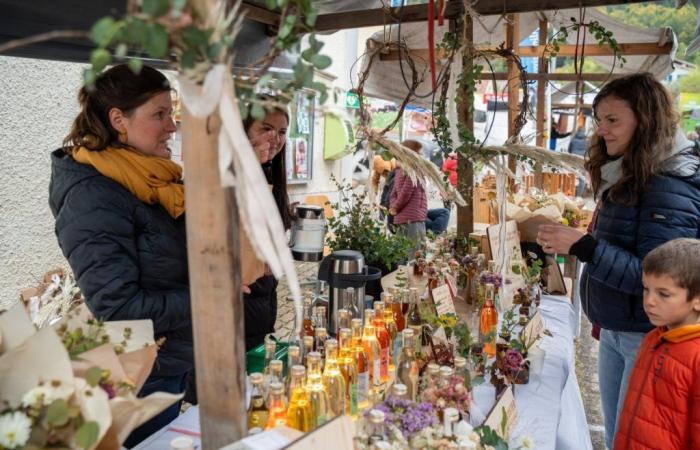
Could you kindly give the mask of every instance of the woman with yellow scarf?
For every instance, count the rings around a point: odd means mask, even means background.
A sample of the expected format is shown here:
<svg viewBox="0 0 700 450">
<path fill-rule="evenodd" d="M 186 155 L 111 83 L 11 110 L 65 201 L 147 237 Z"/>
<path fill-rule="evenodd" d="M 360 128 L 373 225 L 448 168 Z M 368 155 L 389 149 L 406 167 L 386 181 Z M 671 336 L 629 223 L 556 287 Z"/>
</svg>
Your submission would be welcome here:
<svg viewBox="0 0 700 450">
<path fill-rule="evenodd" d="M 79 93 L 80 112 L 76 118 L 62 148 L 53 152 L 49 203 L 56 220 L 55 229 L 60 246 L 72 269 L 89 307 L 96 318 L 103 320 L 149 319 L 153 321 L 155 338 L 166 337 L 152 371 L 139 395 L 143 396 L 156 391 L 179 393 L 184 391 L 187 374 L 193 367 L 193 351 L 185 224 L 184 190 L 181 167 L 170 159 L 169 140 L 176 127 L 172 117 L 171 88 L 165 76 L 153 68 L 143 67 L 137 75 L 125 65 L 118 65 L 100 75 L 92 92 L 83 87 Z M 179 402 L 133 432 L 124 444 L 128 449 L 172 421 L 179 414 Z"/>
</svg>

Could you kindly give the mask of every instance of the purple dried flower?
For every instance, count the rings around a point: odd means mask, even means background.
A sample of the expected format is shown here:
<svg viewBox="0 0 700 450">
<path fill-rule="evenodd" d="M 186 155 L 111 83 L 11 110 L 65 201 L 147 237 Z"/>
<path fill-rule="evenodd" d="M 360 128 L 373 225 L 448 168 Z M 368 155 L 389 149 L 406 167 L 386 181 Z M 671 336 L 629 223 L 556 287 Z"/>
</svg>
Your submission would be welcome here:
<svg viewBox="0 0 700 450">
<path fill-rule="evenodd" d="M 482 284 L 493 284 L 496 289 L 500 288 L 502 285 L 502 275 L 486 271 L 482 271 L 480 275 L 480 280 Z"/>
</svg>

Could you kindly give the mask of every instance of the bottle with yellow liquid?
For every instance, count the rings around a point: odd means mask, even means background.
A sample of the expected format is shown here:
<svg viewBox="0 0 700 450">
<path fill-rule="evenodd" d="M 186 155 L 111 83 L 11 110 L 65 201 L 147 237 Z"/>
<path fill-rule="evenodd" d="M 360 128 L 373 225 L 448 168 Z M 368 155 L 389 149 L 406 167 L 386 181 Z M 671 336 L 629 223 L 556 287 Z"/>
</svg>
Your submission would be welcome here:
<svg viewBox="0 0 700 450">
<path fill-rule="evenodd" d="M 384 323 L 384 304 L 378 301 L 374 303 L 374 309 L 375 315 L 373 323 L 375 327 L 375 334 L 380 347 L 380 377 L 382 383 L 389 381 L 389 366 L 390 356 L 391 340 L 390 335 Z"/>
<path fill-rule="evenodd" d="M 269 386 L 271 382 L 271 372 L 270 363 L 275 359 L 276 347 L 276 341 L 266 339 L 264 343 L 265 353 L 264 366 L 263 373 L 264 379 L 263 388 L 266 398 L 269 393 Z"/>
<path fill-rule="evenodd" d="M 355 318 L 351 320 L 352 330 L 352 341 L 351 345 L 352 351 L 352 356 L 356 364 L 357 376 L 357 399 L 358 409 L 363 409 L 368 406 L 370 385 L 370 378 L 369 359 L 362 341 L 362 319 Z"/>
<path fill-rule="evenodd" d="M 290 367 L 290 399 L 286 419 L 287 426 L 291 427 L 303 432 L 308 432 L 314 429 L 315 425 L 313 411 L 309 397 L 305 387 L 305 381 L 306 369 L 300 365 L 295 365 Z"/>
<path fill-rule="evenodd" d="M 291 396 L 290 386 L 291 384 L 291 374 L 290 370 L 293 366 L 302 364 L 301 351 L 299 345 L 294 344 L 290 345 L 289 344 L 287 357 L 288 357 L 287 365 L 288 371 L 289 376 L 286 377 L 285 386 L 285 391 L 289 399 Z"/>
<path fill-rule="evenodd" d="M 340 342 L 340 348 L 338 360 L 338 364 L 346 385 L 346 414 L 356 415 L 358 411 L 358 402 L 357 367 L 353 358 L 352 343 L 352 330 L 347 328 L 343 328 L 339 330 Z"/>
<path fill-rule="evenodd" d="M 362 343 L 367 355 L 370 375 L 370 387 L 375 386 L 379 386 L 381 383 L 381 348 L 376 336 L 375 326 L 373 325 L 374 321 L 374 310 L 370 309 L 366 309 L 364 313 L 365 317 L 365 321 L 362 339 Z"/>
<path fill-rule="evenodd" d="M 407 395 L 410 400 L 415 401 L 418 393 L 418 389 L 420 378 L 420 373 L 418 363 L 415 354 L 415 350 L 414 341 L 415 337 L 414 332 L 411 328 L 407 328 L 402 331 L 403 343 L 403 352 L 401 356 L 397 371 L 397 378 L 398 382 L 406 386 L 407 390 Z"/>
<path fill-rule="evenodd" d="M 268 409 L 266 405 L 263 389 L 264 378 L 262 373 L 257 372 L 250 374 L 250 380 L 252 387 L 251 399 L 247 415 L 247 419 L 248 429 L 259 428 L 263 429 L 266 427 L 268 420 Z"/>
<path fill-rule="evenodd" d="M 484 347 L 483 351 L 490 357 L 495 356 L 496 350 L 495 342 L 496 336 L 496 329 L 498 321 L 498 315 L 494 303 L 495 289 L 493 284 L 488 283 L 484 285 L 485 297 L 485 301 L 480 313 L 480 323 L 479 328 L 481 341 L 484 343 Z"/>
<path fill-rule="evenodd" d="M 330 406 L 334 416 L 345 415 L 346 405 L 346 387 L 345 380 L 340 370 L 338 362 L 338 341 L 335 339 L 328 339 L 326 342 L 326 360 L 323 375 L 323 382 L 329 397 Z"/>
<path fill-rule="evenodd" d="M 316 427 L 321 425 L 333 417 L 328 394 L 323 383 L 321 368 L 321 355 L 317 352 L 311 352 L 307 357 L 307 375 L 306 390 L 310 400 L 314 417 L 314 424 Z"/>
<path fill-rule="evenodd" d="M 312 352 L 314 351 L 314 337 L 312 336 L 304 336 L 302 340 L 303 350 L 302 361 L 302 365 L 307 366 L 307 355 Z"/>
<path fill-rule="evenodd" d="M 266 429 L 273 428 L 277 426 L 286 424 L 286 407 L 283 402 L 284 388 L 284 384 L 277 382 L 272 382 L 270 385 L 270 395 L 268 403 L 268 419 Z"/>
<path fill-rule="evenodd" d="M 323 366 L 323 362 L 325 358 L 325 343 L 328 337 L 327 328 L 317 327 L 315 330 L 315 338 L 314 351 L 320 353 L 322 361 L 322 368 Z"/>
</svg>

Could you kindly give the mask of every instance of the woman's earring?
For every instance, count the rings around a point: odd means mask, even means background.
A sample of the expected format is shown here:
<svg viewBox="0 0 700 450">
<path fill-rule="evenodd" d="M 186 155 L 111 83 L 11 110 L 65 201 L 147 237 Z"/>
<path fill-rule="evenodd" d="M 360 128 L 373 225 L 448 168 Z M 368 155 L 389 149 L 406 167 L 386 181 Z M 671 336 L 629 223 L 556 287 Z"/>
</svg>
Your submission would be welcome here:
<svg viewBox="0 0 700 450">
<path fill-rule="evenodd" d="M 119 132 L 119 138 L 121 142 L 126 143 L 128 138 L 128 134 L 126 130 Z"/>
</svg>

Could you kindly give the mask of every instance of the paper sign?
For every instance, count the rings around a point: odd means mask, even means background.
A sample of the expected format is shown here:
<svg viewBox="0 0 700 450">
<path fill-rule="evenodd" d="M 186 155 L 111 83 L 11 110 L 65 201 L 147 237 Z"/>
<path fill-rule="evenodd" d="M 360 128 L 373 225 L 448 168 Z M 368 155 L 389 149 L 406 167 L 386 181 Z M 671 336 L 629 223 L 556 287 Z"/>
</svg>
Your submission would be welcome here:
<svg viewBox="0 0 700 450">
<path fill-rule="evenodd" d="M 354 450 L 355 423 L 347 414 L 334 419 L 318 428 L 304 435 L 284 448 L 290 450 L 304 450 L 316 448 L 331 448 L 335 450 Z"/>
<path fill-rule="evenodd" d="M 510 264 L 510 261 L 522 259 L 522 255 L 520 245 L 520 239 L 516 222 L 512 220 L 506 222 L 506 235 L 505 252 L 506 261 L 499 260 L 500 256 L 499 251 L 500 240 L 499 229 L 500 225 L 498 224 L 487 227 L 487 232 L 492 259 L 492 260 L 497 261 L 499 267 L 502 267 L 504 263 Z"/>
<path fill-rule="evenodd" d="M 508 386 L 499 397 L 496 403 L 488 415 L 484 423 L 495 431 L 500 436 L 507 441 L 510 434 L 517 421 L 518 417 L 517 409 L 514 397 L 512 386 Z"/>
<path fill-rule="evenodd" d="M 544 322 L 541 315 L 539 309 L 523 329 L 521 334 L 523 342 L 528 345 L 539 338 L 544 331 Z"/>
<path fill-rule="evenodd" d="M 436 307 L 437 314 L 439 315 L 451 313 L 456 314 L 454 303 L 451 295 L 449 286 L 446 284 L 438 287 L 432 290 L 433 301 Z"/>
<path fill-rule="evenodd" d="M 455 277 L 448 273 L 445 276 L 446 285 L 448 286 L 453 300 L 457 297 L 457 285 Z"/>
</svg>

